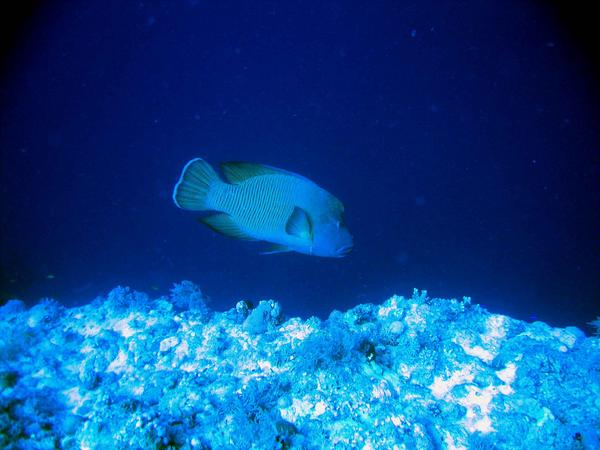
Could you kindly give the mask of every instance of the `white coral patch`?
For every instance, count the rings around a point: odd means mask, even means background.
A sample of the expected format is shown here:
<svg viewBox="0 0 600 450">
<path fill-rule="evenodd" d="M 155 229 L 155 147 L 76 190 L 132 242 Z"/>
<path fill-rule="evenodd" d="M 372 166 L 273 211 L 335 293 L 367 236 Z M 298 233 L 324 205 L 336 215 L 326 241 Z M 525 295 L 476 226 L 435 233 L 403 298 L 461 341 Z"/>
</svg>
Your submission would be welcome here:
<svg viewBox="0 0 600 450">
<path fill-rule="evenodd" d="M 472 382 L 474 378 L 473 369 L 473 365 L 467 365 L 462 367 L 462 369 L 453 373 L 448 377 L 436 376 L 433 383 L 429 387 L 429 388 L 434 396 L 439 399 L 444 398 L 455 386 Z"/>
<path fill-rule="evenodd" d="M 326 412 L 327 404 L 323 401 L 319 401 L 314 404 L 307 399 L 300 399 L 294 398 L 291 405 L 285 408 L 280 408 L 281 417 L 292 423 L 296 421 L 301 417 L 309 416 L 314 419 Z"/>
<path fill-rule="evenodd" d="M 112 325 L 112 329 L 118 333 L 125 338 L 129 338 L 139 331 L 131 327 L 130 323 L 135 317 L 133 313 L 128 316 L 122 319 L 118 320 Z"/>
<path fill-rule="evenodd" d="M 119 350 L 119 352 L 115 359 L 110 363 L 106 371 L 118 374 L 124 372 L 128 372 L 132 370 L 127 363 L 128 358 L 126 353 L 122 350 Z"/>
<path fill-rule="evenodd" d="M 462 347 L 466 354 L 477 358 L 487 363 L 491 362 L 494 358 L 495 354 L 490 351 L 485 349 L 481 346 L 471 346 L 471 339 L 464 337 L 457 337 L 453 341 Z"/>
<path fill-rule="evenodd" d="M 506 368 L 496 372 L 497 377 L 505 383 L 509 384 L 513 382 L 516 376 L 516 371 L 517 367 L 515 363 L 511 362 L 506 365 Z"/>
<path fill-rule="evenodd" d="M 385 318 L 389 316 L 393 312 L 398 311 L 398 300 L 402 301 L 404 299 L 395 295 L 378 308 L 378 316 L 381 318 Z"/>
<path fill-rule="evenodd" d="M 482 389 L 475 386 L 467 386 L 468 394 L 464 397 L 459 399 L 458 403 L 465 407 L 467 411 L 463 424 L 468 431 L 472 433 L 476 432 L 487 433 L 495 431 L 489 414 L 491 411 L 491 403 L 494 397 L 498 392 L 498 388 L 491 386 Z"/>
<path fill-rule="evenodd" d="M 164 339 L 160 342 L 159 348 L 161 352 L 165 352 L 176 346 L 179 342 L 178 338 L 176 336 L 172 336 Z"/>
<path fill-rule="evenodd" d="M 494 342 L 500 339 L 504 339 L 506 336 L 506 316 L 500 315 L 492 315 L 487 319 L 486 324 L 487 333 L 482 336 L 482 341 L 486 343 Z"/>
<path fill-rule="evenodd" d="M 65 395 L 67 403 L 72 407 L 71 411 L 75 414 L 77 414 L 80 412 L 80 408 L 84 405 L 84 403 L 90 399 L 90 395 L 88 394 L 82 395 L 80 391 L 82 389 L 78 386 L 62 391 L 63 395 Z"/>
</svg>

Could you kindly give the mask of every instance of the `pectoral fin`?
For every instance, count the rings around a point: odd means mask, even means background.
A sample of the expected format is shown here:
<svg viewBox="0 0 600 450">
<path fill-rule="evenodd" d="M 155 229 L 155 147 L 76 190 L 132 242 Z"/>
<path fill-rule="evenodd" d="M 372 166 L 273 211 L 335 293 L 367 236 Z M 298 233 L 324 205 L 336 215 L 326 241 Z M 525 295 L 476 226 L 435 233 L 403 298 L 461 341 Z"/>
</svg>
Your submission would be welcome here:
<svg viewBox="0 0 600 450">
<path fill-rule="evenodd" d="M 295 207 L 287 222 L 286 227 L 286 232 L 291 235 L 299 238 L 308 240 L 312 241 L 313 236 L 313 232 L 312 223 L 306 211 L 299 207 Z"/>
<path fill-rule="evenodd" d="M 238 226 L 228 214 L 214 214 L 214 215 L 198 218 L 199 222 L 206 225 L 216 232 L 229 237 L 242 240 L 256 240 L 255 238 L 249 235 Z"/>
</svg>

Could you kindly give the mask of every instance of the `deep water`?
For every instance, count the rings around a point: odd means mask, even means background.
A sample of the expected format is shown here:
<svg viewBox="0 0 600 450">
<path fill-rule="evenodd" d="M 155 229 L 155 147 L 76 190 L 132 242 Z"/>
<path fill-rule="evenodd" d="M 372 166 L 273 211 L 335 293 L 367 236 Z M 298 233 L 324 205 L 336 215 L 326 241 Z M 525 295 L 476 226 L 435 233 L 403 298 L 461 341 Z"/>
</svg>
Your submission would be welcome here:
<svg viewBox="0 0 600 450">
<path fill-rule="evenodd" d="M 593 16 L 556 2 L 527 1 L 211 1 L 28 1 L 0 18 L 0 449 L 149 448 L 153 449 L 429 449 L 600 448 L 600 282 L 600 183 L 598 62 L 592 39 L 597 27 Z M 216 167 L 225 160 L 261 163 L 303 175 L 340 199 L 345 206 L 345 222 L 354 237 L 354 251 L 342 258 L 324 258 L 295 253 L 264 255 L 266 244 L 229 239 L 198 223 L 199 213 L 181 210 L 173 203 L 173 190 L 187 161 L 200 157 Z M 313 219 L 299 212 L 305 226 Z"/>
<path fill-rule="evenodd" d="M 199 284 L 215 310 L 224 310 L 237 300 L 277 299 L 290 315 L 328 317 L 329 312 L 426 288 L 433 297 L 470 297 L 490 310 L 528 321 L 541 320 L 555 326 L 576 326 L 591 334 L 586 324 L 600 313 L 598 112 L 597 68 L 583 22 L 551 3 L 528 1 L 354 2 L 251 2 L 215 1 L 130 2 L 106 1 L 31 3 L 22 15 L 5 17 L 0 90 L 0 302 L 16 297 L 30 304 L 48 296 L 67 306 L 83 305 L 120 283 L 158 296 L 166 294 L 176 280 L 189 279 Z M 183 165 L 195 156 L 213 163 L 236 160 L 264 163 L 302 174 L 338 196 L 345 204 L 347 224 L 355 238 L 355 251 L 344 259 L 324 259 L 295 254 L 261 256 L 261 244 L 229 240 L 196 223 L 196 215 L 177 210 L 170 197 Z"/>
</svg>

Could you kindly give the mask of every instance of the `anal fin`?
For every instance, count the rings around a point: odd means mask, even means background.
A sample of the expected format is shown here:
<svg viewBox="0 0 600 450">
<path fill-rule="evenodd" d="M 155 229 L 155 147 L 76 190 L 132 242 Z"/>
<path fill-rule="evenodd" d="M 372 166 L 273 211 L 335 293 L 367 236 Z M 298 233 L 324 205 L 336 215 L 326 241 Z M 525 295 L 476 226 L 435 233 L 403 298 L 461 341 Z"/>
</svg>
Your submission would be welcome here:
<svg viewBox="0 0 600 450">
<path fill-rule="evenodd" d="M 281 253 L 293 251 L 292 249 L 283 245 L 278 244 L 274 244 L 270 246 L 264 251 L 260 253 L 263 254 L 263 255 Z"/>
<path fill-rule="evenodd" d="M 257 240 L 240 228 L 228 214 L 221 213 L 199 218 L 198 221 L 203 224 L 204 224 L 216 232 L 229 237 L 241 240 Z"/>
</svg>

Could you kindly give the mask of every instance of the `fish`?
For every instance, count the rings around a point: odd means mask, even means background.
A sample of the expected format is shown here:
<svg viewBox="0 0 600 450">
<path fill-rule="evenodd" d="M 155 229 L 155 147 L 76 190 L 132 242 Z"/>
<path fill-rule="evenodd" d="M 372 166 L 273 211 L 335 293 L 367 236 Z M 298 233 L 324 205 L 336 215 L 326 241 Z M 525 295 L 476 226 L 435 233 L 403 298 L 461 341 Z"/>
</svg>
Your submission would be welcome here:
<svg viewBox="0 0 600 450">
<path fill-rule="evenodd" d="M 261 164 L 235 161 L 221 163 L 220 168 L 225 180 L 220 177 L 212 166 L 202 158 L 194 158 L 185 165 L 173 191 L 173 200 L 176 206 L 184 210 L 197 211 L 210 211 L 214 213 L 197 219 L 203 224 L 220 234 L 241 240 L 266 242 L 271 245 L 262 254 L 293 252 L 322 257 L 344 257 L 354 248 L 353 237 L 344 222 L 344 205 L 339 199 L 307 178 L 292 172 Z"/>
</svg>

